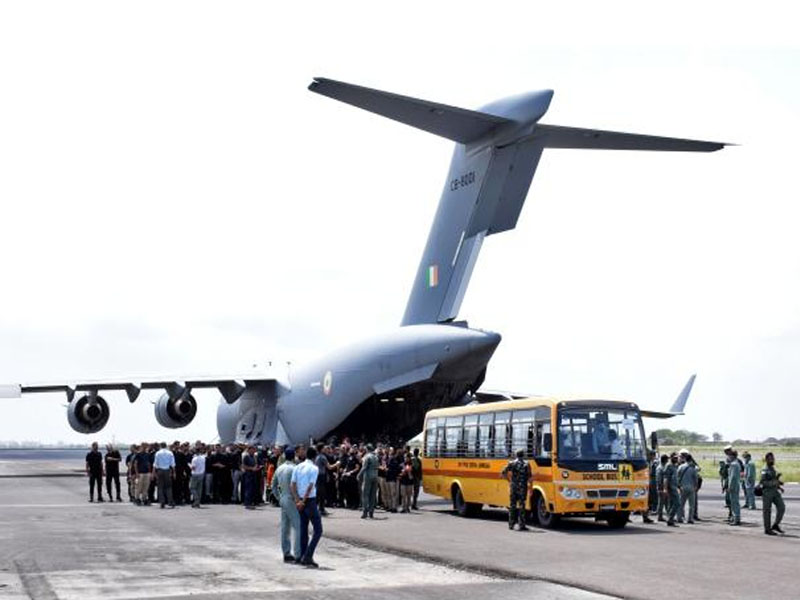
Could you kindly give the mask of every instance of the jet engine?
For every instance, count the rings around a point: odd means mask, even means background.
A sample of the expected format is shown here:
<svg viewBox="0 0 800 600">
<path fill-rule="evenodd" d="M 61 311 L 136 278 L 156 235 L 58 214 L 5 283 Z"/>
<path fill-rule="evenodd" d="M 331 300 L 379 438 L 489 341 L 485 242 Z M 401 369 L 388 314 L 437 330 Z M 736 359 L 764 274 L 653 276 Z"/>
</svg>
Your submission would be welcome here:
<svg viewBox="0 0 800 600">
<path fill-rule="evenodd" d="M 67 408 L 68 421 L 70 425 L 75 431 L 85 434 L 91 434 L 96 433 L 103 429 L 109 420 L 110 412 L 107 402 L 101 396 L 93 396 L 85 395 L 70 402 Z"/>
<path fill-rule="evenodd" d="M 172 397 L 166 393 L 162 395 L 155 404 L 155 415 L 156 419 L 161 426 L 168 428 L 180 428 L 189 424 L 195 417 L 197 410 L 197 403 L 195 399 L 188 390 L 178 396 Z"/>
</svg>

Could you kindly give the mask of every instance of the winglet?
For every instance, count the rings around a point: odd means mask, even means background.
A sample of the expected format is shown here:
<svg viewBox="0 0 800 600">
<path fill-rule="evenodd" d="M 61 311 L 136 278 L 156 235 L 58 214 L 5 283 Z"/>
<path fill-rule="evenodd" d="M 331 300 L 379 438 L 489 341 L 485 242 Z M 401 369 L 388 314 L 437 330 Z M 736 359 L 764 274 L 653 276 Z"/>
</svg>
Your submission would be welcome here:
<svg viewBox="0 0 800 600">
<path fill-rule="evenodd" d="M 21 386 L 17 385 L 4 385 L 0 384 L 0 398 L 17 398 L 21 397 Z"/>
<path fill-rule="evenodd" d="M 644 409 L 640 409 L 640 413 L 642 417 L 665 419 L 685 414 L 684 410 L 695 380 L 697 374 L 693 374 L 689 379 L 671 407 L 668 412 Z"/>
<path fill-rule="evenodd" d="M 684 414 L 685 406 L 693 386 L 697 374 L 692 374 L 673 404 L 669 412 L 678 415 Z"/>
</svg>

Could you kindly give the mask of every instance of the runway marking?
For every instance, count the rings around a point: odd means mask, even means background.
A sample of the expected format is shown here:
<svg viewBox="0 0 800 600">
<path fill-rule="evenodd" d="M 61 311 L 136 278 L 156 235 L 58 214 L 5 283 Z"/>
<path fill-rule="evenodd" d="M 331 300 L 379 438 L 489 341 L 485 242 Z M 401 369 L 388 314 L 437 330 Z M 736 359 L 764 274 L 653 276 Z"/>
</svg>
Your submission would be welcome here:
<svg viewBox="0 0 800 600">
<path fill-rule="evenodd" d="M 41 571 L 35 560 L 31 559 L 23 559 L 13 561 L 14 566 L 18 574 L 24 590 L 32 600 L 59 600 L 59 599 L 49 582 L 47 578 Z"/>
</svg>

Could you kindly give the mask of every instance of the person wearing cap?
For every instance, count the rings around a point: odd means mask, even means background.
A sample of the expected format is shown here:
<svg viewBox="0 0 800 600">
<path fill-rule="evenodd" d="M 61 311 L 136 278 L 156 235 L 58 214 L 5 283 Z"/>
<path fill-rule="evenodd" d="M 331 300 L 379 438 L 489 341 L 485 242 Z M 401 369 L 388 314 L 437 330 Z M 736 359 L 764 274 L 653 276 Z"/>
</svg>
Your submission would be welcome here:
<svg viewBox="0 0 800 600">
<path fill-rule="evenodd" d="M 501 473 L 501 477 L 506 478 L 511 473 L 509 493 L 510 497 L 509 504 L 509 529 L 513 530 L 515 524 L 518 520 L 520 532 L 526 530 L 525 519 L 525 509 L 526 501 L 530 493 L 532 474 L 531 468 L 525 457 L 525 449 L 518 449 L 516 452 L 516 459 L 508 462 Z"/>
<path fill-rule="evenodd" d="M 744 476 L 745 498 L 745 508 L 751 510 L 756 510 L 755 495 L 756 473 L 756 467 L 749 452 L 745 451 L 743 454 L 744 462 Z"/>
<path fill-rule="evenodd" d="M 677 476 L 678 464 L 678 453 L 672 452 L 669 458 L 669 461 L 663 470 L 663 492 L 667 498 L 667 504 L 668 514 L 667 525 L 673 527 L 677 527 L 676 519 L 680 506 L 680 498 L 678 490 L 678 480 Z"/>
<path fill-rule="evenodd" d="M 294 501 L 291 489 L 292 474 L 295 468 L 295 450 L 288 446 L 283 453 L 284 461 L 274 472 L 271 482 L 271 490 L 274 497 L 278 499 L 281 510 L 281 521 L 280 536 L 284 562 L 290 563 L 292 562 L 299 563 L 301 558 L 300 527 L 300 514 Z"/>
<path fill-rule="evenodd" d="M 685 507 L 688 501 L 689 507 L 689 511 L 685 518 L 685 522 L 689 524 L 694 523 L 694 518 L 697 498 L 696 494 L 697 482 L 697 473 L 694 461 L 691 460 L 691 455 L 687 449 L 680 450 L 680 465 L 677 472 L 678 478 L 678 485 L 680 492 L 680 507 L 678 513 L 678 522 L 684 522 Z"/>
<path fill-rule="evenodd" d="M 374 518 L 374 511 L 377 499 L 378 477 L 378 459 L 374 452 L 374 448 L 372 444 L 367 444 L 366 448 L 367 452 L 362 461 L 362 466 L 357 476 L 357 479 L 361 486 L 362 519 L 370 518 Z"/>
<path fill-rule="evenodd" d="M 733 526 L 737 526 L 741 525 L 740 490 L 740 482 L 742 470 L 741 465 L 738 459 L 737 450 L 731 449 L 729 453 L 728 472 L 728 494 L 730 505 L 731 515 L 729 524 Z"/>
</svg>

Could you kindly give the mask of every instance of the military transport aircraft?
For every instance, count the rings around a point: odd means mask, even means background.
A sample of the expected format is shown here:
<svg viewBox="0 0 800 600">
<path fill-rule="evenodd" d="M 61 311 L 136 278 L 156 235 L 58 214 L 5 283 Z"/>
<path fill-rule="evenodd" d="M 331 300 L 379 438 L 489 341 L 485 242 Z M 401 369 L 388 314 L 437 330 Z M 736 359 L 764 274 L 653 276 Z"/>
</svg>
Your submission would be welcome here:
<svg viewBox="0 0 800 600">
<path fill-rule="evenodd" d="M 401 326 L 389 334 L 361 341 L 303 366 L 217 376 L 70 382 L 0 386 L 0 396 L 59 391 L 66 393 L 68 422 L 76 432 L 98 433 L 109 421 L 109 405 L 100 393 L 122 390 L 133 403 L 143 390 L 157 389 L 163 392 L 155 404 L 155 418 L 163 427 L 176 428 L 189 424 L 198 408 L 193 390 L 216 387 L 222 396 L 217 411 L 218 432 L 222 442 L 263 443 L 299 443 L 337 433 L 369 434 L 380 431 L 410 437 L 420 431 L 426 410 L 490 397 L 479 392 L 488 363 L 501 339 L 500 334 L 473 328 L 456 318 L 485 237 L 514 229 L 543 149 L 557 148 L 713 152 L 726 144 L 540 124 L 553 96 L 553 90 L 537 91 L 493 102 L 477 112 L 317 77 L 308 87 L 312 91 L 455 141 L 455 150 L 429 237 L 417 271 Z M 682 413 L 685 398 L 666 413 L 649 412 L 655 417 Z"/>
</svg>

